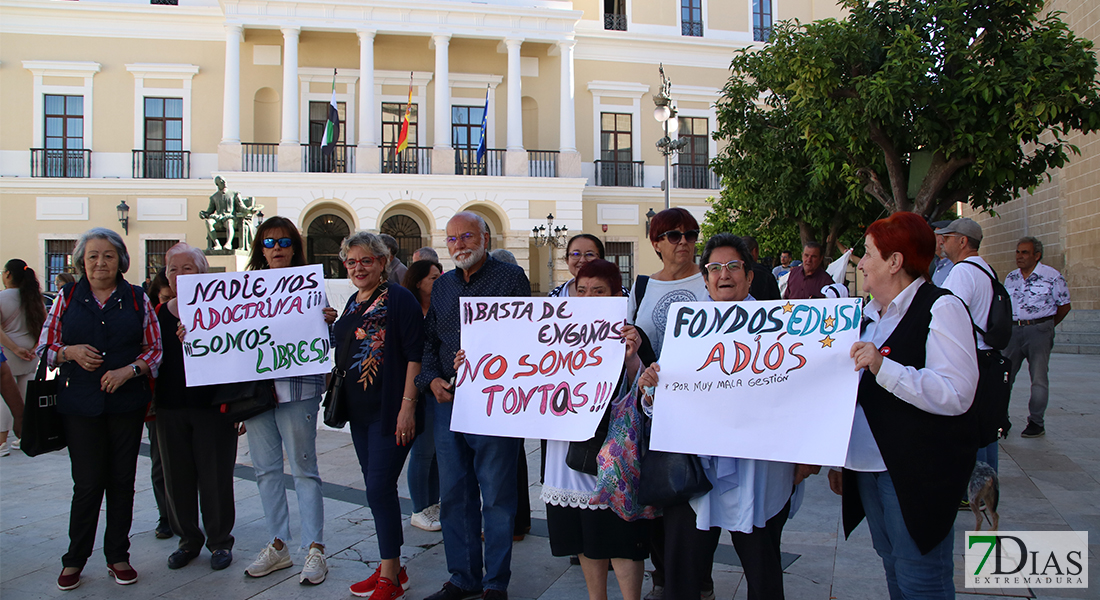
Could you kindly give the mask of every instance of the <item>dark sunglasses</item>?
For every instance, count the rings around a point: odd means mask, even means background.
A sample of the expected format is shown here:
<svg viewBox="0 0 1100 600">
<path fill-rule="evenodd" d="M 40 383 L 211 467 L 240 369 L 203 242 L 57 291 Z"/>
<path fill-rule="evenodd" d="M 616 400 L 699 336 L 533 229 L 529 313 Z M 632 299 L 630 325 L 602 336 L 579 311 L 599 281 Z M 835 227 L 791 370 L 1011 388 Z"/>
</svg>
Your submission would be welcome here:
<svg viewBox="0 0 1100 600">
<path fill-rule="evenodd" d="M 273 249 L 277 243 L 280 248 L 288 248 L 293 245 L 293 241 L 290 237 L 277 238 L 279 239 L 271 238 L 264 238 L 262 241 L 263 246 L 268 249 Z"/>
<path fill-rule="evenodd" d="M 678 230 L 670 230 L 658 236 L 658 239 L 664 237 L 673 245 L 679 244 L 681 240 L 686 237 L 688 242 L 693 244 L 697 242 L 700 233 L 698 229 L 694 229 L 686 232 L 682 232 Z"/>
</svg>

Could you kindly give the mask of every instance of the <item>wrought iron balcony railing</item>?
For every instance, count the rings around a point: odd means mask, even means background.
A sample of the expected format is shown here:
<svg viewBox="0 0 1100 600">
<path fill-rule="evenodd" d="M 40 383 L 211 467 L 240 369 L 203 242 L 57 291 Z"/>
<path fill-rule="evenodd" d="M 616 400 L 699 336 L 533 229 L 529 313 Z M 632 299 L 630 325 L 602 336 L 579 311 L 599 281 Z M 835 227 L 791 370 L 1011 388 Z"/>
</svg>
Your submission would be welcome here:
<svg viewBox="0 0 1100 600">
<path fill-rule="evenodd" d="M 505 175 L 505 163 L 506 149 L 487 149 L 479 162 L 476 148 L 455 148 L 455 173 L 459 175 L 478 175 L 501 176 Z"/>
<path fill-rule="evenodd" d="M 381 173 L 406 174 L 431 174 L 431 157 L 432 147 L 407 146 L 405 150 L 399 153 L 396 152 L 396 145 L 384 145 L 379 148 L 380 152 Z"/>
<path fill-rule="evenodd" d="M 597 186 L 644 187 L 644 162 L 640 161 L 625 162 L 603 161 L 594 161 L 595 171 L 595 181 Z"/>
<path fill-rule="evenodd" d="M 188 179 L 190 172 L 189 151 L 179 150 L 142 150 L 134 149 L 132 158 L 133 178 Z"/>
<path fill-rule="evenodd" d="M 528 150 L 528 177 L 557 177 L 557 161 L 560 151 Z"/>
<path fill-rule="evenodd" d="M 705 165 L 689 165 L 679 164 L 672 167 L 673 184 L 673 188 L 682 189 L 719 189 L 720 185 L 718 176 Z"/>
<path fill-rule="evenodd" d="M 278 150 L 279 144 L 275 143 L 242 143 L 242 171 L 251 172 L 274 172 L 278 170 Z"/>
<path fill-rule="evenodd" d="M 345 144 L 336 144 L 331 153 L 325 153 L 323 146 L 319 144 L 302 144 L 302 158 L 303 162 L 302 171 L 307 172 L 334 173 L 353 173 L 355 169 L 355 154 L 356 146 Z"/>
<path fill-rule="evenodd" d="M 90 163 L 92 150 L 88 149 L 30 148 L 31 158 L 31 177 L 89 178 L 91 170 Z"/>
</svg>

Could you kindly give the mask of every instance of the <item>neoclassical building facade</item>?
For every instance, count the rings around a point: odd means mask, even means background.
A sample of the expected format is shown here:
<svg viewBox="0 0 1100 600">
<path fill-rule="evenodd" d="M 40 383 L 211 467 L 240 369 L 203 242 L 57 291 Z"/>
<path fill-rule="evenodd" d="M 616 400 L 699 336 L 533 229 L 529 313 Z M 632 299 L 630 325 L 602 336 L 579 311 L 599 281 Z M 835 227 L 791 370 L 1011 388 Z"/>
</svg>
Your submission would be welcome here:
<svg viewBox="0 0 1100 600">
<path fill-rule="evenodd" d="M 400 2 L 377 0 L 98 0 L 92 1 L 0 0 L 0 257 L 21 257 L 48 276 L 67 268 L 75 237 L 94 225 L 124 232 L 134 263 L 128 277 L 136 283 L 161 264 L 164 251 L 178 240 L 203 247 L 207 233 L 197 213 L 206 208 L 217 175 L 269 215 L 282 215 L 299 224 L 312 262 L 323 263 L 330 278 L 343 275 L 335 252 L 341 237 L 358 228 L 397 236 L 405 258 L 421 245 L 435 246 L 445 258 L 444 227 L 458 210 L 474 210 L 489 222 L 494 246 L 512 250 L 539 292 L 567 278 L 563 253 L 532 242 L 532 229 L 548 224 L 601 237 L 627 277 L 659 268 L 646 234 L 647 213 L 664 208 L 665 158 L 654 145 L 665 133 L 653 113 L 661 63 L 672 81 L 671 96 L 678 110 L 672 137 L 686 140 L 684 151 L 671 157 L 669 200 L 702 218 L 719 184 L 706 165 L 716 153 L 714 103 L 724 85 L 733 51 L 760 44 L 774 20 L 796 17 L 804 21 L 841 14 L 830 0 L 576 0 L 511 0 Z M 320 148 L 329 104 L 334 97 L 341 118 L 338 143 L 331 155 Z M 408 149 L 397 153 L 397 141 L 406 107 L 410 114 Z M 219 268 L 239 269 L 241 257 L 213 257 Z M 476 158 L 484 121 L 486 153 Z"/>
</svg>

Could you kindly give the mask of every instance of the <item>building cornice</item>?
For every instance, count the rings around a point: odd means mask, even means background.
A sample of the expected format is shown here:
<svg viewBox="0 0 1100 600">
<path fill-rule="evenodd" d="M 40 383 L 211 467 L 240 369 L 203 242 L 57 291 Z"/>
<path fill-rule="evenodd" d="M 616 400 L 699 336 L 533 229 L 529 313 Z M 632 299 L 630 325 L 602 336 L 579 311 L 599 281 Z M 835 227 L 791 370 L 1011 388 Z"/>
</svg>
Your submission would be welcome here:
<svg viewBox="0 0 1100 600">
<path fill-rule="evenodd" d="M 204 41 L 225 42 L 225 19 L 219 7 L 197 7 L 85 1 L 75 2 L 55 2 L 39 0 L 1 0 L 0 5 L 0 34 L 18 34 Z"/>
<path fill-rule="evenodd" d="M 735 52 L 744 48 L 763 47 L 759 43 L 701 37 L 648 35 L 625 32 L 606 32 L 602 30 L 584 31 L 578 28 L 574 56 L 575 60 L 610 62 L 659 64 L 675 66 L 713 68 L 725 70 L 729 68 Z"/>
</svg>

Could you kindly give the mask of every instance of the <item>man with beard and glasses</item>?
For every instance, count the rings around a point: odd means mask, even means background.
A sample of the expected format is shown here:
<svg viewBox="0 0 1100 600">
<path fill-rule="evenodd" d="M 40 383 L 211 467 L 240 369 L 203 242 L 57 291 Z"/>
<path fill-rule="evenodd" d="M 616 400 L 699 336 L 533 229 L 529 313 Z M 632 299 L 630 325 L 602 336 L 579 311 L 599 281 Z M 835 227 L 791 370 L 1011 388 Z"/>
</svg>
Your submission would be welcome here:
<svg viewBox="0 0 1100 600">
<path fill-rule="evenodd" d="M 523 440 L 452 432 L 450 428 L 455 377 L 454 358 L 460 347 L 460 300 L 464 297 L 530 297 L 530 283 L 522 268 L 502 262 L 488 255 L 489 231 L 485 221 L 475 213 L 461 212 L 450 219 L 446 228 L 448 250 L 457 268 L 439 277 L 433 284 L 430 307 L 424 321 L 425 343 L 421 373 L 416 379 L 417 385 L 436 405 L 435 433 L 440 482 L 440 516 L 450 580 L 426 600 L 456 600 L 482 597 L 495 600 L 507 600 L 514 525 L 517 506 L 517 460 Z M 484 559 L 481 537 L 484 520 Z"/>
</svg>

